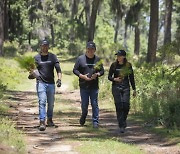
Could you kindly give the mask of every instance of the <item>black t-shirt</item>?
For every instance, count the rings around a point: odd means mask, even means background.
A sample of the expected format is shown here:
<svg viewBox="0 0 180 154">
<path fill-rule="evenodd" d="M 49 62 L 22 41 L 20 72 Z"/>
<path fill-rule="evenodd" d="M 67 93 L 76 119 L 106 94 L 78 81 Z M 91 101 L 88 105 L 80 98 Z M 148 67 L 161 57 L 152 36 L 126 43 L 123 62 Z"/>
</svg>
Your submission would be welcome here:
<svg viewBox="0 0 180 154">
<path fill-rule="evenodd" d="M 51 53 L 47 53 L 49 54 L 44 56 L 39 54 L 34 57 L 35 61 L 36 65 L 37 63 L 37 68 L 40 74 L 40 77 L 36 80 L 41 81 L 47 83 L 54 84 L 54 67 L 56 68 L 56 72 L 59 73 L 61 73 L 61 69 L 59 64 L 59 60 L 57 59 L 56 55 L 55 55 Z"/>
<path fill-rule="evenodd" d="M 85 54 L 83 55 L 82 55 L 78 57 L 74 66 L 73 73 L 79 77 L 80 74 L 84 74 L 82 75 L 88 74 L 88 77 L 91 77 L 92 75 L 93 74 L 99 72 L 101 77 L 104 73 L 104 69 L 102 64 L 100 68 L 98 69 L 100 70 L 95 70 L 94 67 L 96 63 L 100 61 L 100 58 L 95 55 L 93 58 L 88 58 Z M 98 87 L 98 76 L 96 79 L 89 81 L 87 81 L 83 79 L 79 78 L 79 84 L 80 88 L 87 89 L 97 89 Z"/>
</svg>

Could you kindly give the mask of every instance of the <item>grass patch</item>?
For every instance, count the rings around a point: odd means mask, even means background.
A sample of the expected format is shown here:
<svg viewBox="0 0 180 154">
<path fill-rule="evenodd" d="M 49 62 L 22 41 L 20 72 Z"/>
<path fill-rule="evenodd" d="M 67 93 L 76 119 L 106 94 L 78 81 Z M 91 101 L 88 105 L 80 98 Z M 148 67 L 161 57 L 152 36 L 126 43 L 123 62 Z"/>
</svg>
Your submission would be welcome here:
<svg viewBox="0 0 180 154">
<path fill-rule="evenodd" d="M 5 118 L 2 118 L 0 122 L 0 143 L 15 147 L 15 148 L 18 152 L 18 153 L 22 154 L 20 153 L 25 153 L 25 144 L 22 138 L 23 138 L 21 132 L 17 130 L 14 128 L 14 124 L 9 120 Z"/>
<path fill-rule="evenodd" d="M 73 68 L 74 64 L 73 62 L 62 62 L 64 63 L 60 63 L 60 65 L 62 72 L 62 86 L 65 85 L 66 85 L 67 89 L 72 90 L 74 89 L 72 83 L 74 79 L 75 74 L 74 76 L 73 72 Z"/>
<path fill-rule="evenodd" d="M 118 154 L 122 153 L 135 154 L 139 154 L 143 153 L 140 149 L 132 145 L 119 142 L 118 140 L 116 141 L 117 140 L 108 139 L 104 140 L 98 139 L 89 139 L 89 141 L 85 141 L 83 142 L 83 146 L 78 146 L 77 149 L 80 153 L 84 154 L 85 153 L 98 154 L 96 153 L 111 154 Z"/>
</svg>

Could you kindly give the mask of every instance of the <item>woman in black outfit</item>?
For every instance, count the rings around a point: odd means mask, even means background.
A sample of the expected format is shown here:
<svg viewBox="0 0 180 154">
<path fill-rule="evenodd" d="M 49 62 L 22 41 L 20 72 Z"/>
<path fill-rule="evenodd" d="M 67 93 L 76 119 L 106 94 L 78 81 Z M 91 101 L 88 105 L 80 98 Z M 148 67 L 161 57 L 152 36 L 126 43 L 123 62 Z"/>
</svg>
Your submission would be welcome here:
<svg viewBox="0 0 180 154">
<path fill-rule="evenodd" d="M 133 95 L 135 98 L 136 94 L 136 89 L 135 84 L 134 75 L 131 63 L 128 62 L 126 58 L 126 52 L 123 50 L 118 50 L 115 55 L 117 55 L 117 60 L 111 64 L 109 71 L 108 78 L 111 82 L 112 80 L 112 92 L 114 99 L 116 110 L 117 118 L 121 133 L 124 133 L 126 126 L 127 126 L 126 121 L 127 117 L 130 107 L 130 84 L 131 84 L 133 91 Z"/>
</svg>

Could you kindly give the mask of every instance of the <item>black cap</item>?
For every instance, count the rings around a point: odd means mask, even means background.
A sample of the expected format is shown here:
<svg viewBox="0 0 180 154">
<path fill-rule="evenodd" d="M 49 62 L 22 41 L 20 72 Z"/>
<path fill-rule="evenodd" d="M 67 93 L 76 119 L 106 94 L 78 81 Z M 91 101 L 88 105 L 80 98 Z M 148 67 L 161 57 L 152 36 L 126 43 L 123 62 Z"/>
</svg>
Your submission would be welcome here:
<svg viewBox="0 0 180 154">
<path fill-rule="evenodd" d="M 115 52 L 117 53 L 114 55 L 121 56 L 126 56 L 126 52 L 123 50 L 119 50 Z"/>
<path fill-rule="evenodd" d="M 49 44 L 48 40 L 42 40 L 41 43 L 41 45 L 49 45 Z"/>
<path fill-rule="evenodd" d="M 94 48 L 96 51 L 96 46 L 94 42 L 92 41 L 88 41 L 90 42 L 87 42 L 86 48 Z"/>
</svg>

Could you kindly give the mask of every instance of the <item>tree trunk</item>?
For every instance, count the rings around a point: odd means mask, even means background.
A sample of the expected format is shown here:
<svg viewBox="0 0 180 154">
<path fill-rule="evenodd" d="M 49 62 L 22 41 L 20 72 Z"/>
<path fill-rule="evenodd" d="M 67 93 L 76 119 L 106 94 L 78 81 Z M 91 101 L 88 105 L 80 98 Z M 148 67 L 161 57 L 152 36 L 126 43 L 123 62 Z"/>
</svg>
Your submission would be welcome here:
<svg viewBox="0 0 180 154">
<path fill-rule="evenodd" d="M 135 41 L 134 45 L 135 43 L 134 49 L 134 53 L 135 55 L 139 55 L 140 45 L 140 32 L 139 25 L 138 23 L 135 27 Z"/>
<path fill-rule="evenodd" d="M 156 60 L 156 52 L 157 46 L 158 32 L 158 28 L 159 18 L 158 20 L 159 14 L 158 16 L 159 10 L 159 1 L 157 0 L 150 0 L 150 27 L 149 32 L 148 45 L 147 62 L 150 63 L 154 64 Z"/>
<path fill-rule="evenodd" d="M 165 17 L 164 32 L 164 45 L 171 42 L 171 22 L 172 10 L 173 0 L 166 0 L 165 2 L 166 4 L 165 13 Z"/>
<path fill-rule="evenodd" d="M 85 10 L 86 22 L 86 26 L 88 30 L 90 26 L 90 0 L 85 0 Z"/>
<path fill-rule="evenodd" d="M 74 19 L 74 16 L 77 14 L 78 10 L 79 0 L 73 0 L 71 14 L 71 19 Z"/>
<path fill-rule="evenodd" d="M 7 5 L 9 5 L 7 1 L 8 0 L 4 0 L 4 40 L 8 40 L 9 38 L 9 34 L 8 36 L 9 32 L 8 34 L 9 26 L 9 16 L 8 12 L 9 6 Z"/>
<path fill-rule="evenodd" d="M 88 35 L 88 41 L 93 41 L 94 37 L 95 30 L 95 26 L 97 14 L 98 9 L 100 2 L 100 0 L 93 0 L 92 5 L 92 9 L 90 21 L 90 25 Z"/>
<path fill-rule="evenodd" d="M 3 49 L 4 35 L 4 26 L 3 28 L 4 22 L 4 1 L 2 0 L 0 2 L 0 56 L 3 56 Z"/>
<path fill-rule="evenodd" d="M 114 43 L 118 42 L 117 41 L 117 39 L 119 28 L 120 23 L 119 25 L 120 20 L 120 16 L 118 15 L 117 14 L 116 21 L 115 33 L 114 38 Z"/>
<path fill-rule="evenodd" d="M 54 42 L 55 38 L 54 33 L 54 29 L 53 24 L 50 24 L 51 33 L 52 43 L 53 48 L 54 46 Z"/>
</svg>

